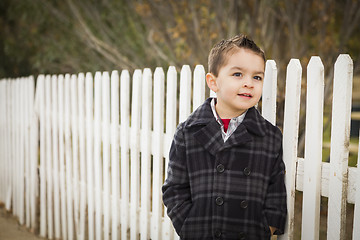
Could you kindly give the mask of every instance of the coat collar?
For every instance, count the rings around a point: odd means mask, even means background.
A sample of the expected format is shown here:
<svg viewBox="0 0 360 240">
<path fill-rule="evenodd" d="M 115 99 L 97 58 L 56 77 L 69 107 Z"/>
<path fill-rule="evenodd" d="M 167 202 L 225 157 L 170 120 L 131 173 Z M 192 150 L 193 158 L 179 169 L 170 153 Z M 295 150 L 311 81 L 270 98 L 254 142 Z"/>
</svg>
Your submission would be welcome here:
<svg viewBox="0 0 360 240">
<path fill-rule="evenodd" d="M 221 130 L 220 126 L 213 115 L 210 104 L 212 98 L 208 98 L 197 110 L 192 113 L 188 119 L 186 124 L 186 128 L 191 128 L 196 126 L 201 128 L 193 134 L 195 139 L 203 145 L 211 154 L 216 155 L 217 152 L 235 145 L 241 145 L 252 141 L 254 136 L 253 135 L 261 136 L 265 136 L 266 132 L 266 121 L 254 107 L 250 108 L 247 112 L 245 117 L 243 121 L 236 130 L 224 144 L 221 134 Z"/>
</svg>

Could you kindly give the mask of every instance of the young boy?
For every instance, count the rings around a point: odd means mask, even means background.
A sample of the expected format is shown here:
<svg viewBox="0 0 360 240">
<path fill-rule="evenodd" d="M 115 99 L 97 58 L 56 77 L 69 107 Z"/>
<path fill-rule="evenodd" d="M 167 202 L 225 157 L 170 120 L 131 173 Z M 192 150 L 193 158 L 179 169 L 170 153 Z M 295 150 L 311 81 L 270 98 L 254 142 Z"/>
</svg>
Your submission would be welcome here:
<svg viewBox="0 0 360 240">
<path fill-rule="evenodd" d="M 271 234 L 283 234 L 287 211 L 286 204 L 286 193 L 284 179 L 285 172 L 282 157 L 282 135 L 279 129 L 264 119 L 254 107 L 258 102 L 262 93 L 265 65 L 265 54 L 252 40 L 242 35 L 227 40 L 223 40 L 214 46 L 209 55 L 209 72 L 206 76 L 206 81 L 210 89 L 216 93 L 216 98 L 209 98 L 182 123 L 178 127 L 171 146 L 168 170 L 168 176 L 163 186 L 163 200 L 170 218 L 176 231 L 182 239 L 270 239 Z"/>
</svg>

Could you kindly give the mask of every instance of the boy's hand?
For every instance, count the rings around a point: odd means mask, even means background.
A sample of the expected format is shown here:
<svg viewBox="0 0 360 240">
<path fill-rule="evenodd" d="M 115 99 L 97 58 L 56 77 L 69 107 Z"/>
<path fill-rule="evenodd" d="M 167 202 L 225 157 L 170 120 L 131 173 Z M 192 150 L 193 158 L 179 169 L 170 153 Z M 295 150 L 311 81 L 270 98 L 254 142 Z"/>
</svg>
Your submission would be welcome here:
<svg viewBox="0 0 360 240">
<path fill-rule="evenodd" d="M 271 233 L 272 236 L 276 230 L 276 228 L 271 226 L 269 226 Z"/>
</svg>

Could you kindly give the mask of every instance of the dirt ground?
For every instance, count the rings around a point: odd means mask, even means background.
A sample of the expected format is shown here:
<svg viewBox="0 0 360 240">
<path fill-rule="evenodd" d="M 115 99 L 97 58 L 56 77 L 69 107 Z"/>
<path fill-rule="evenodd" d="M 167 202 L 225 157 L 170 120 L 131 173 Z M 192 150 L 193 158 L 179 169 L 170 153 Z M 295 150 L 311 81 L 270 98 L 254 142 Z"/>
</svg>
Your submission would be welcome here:
<svg viewBox="0 0 360 240">
<path fill-rule="evenodd" d="M 17 218 L 12 215 L 11 213 L 7 212 L 3 206 L 0 206 L 0 240 L 37 240 L 41 239 L 43 240 L 44 239 L 36 236 L 28 230 L 27 230 L 25 226 L 20 226 L 18 223 Z"/>
</svg>

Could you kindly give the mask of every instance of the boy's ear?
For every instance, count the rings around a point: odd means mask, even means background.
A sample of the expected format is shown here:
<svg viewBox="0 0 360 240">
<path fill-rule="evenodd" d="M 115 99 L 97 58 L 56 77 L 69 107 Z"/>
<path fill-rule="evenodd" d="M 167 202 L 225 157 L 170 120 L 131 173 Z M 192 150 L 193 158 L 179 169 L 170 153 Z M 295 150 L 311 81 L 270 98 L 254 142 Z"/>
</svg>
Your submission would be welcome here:
<svg viewBox="0 0 360 240">
<path fill-rule="evenodd" d="M 212 91 L 217 92 L 218 88 L 217 86 L 216 77 L 211 73 L 207 73 L 206 76 L 206 81 L 208 86 Z"/>
</svg>

